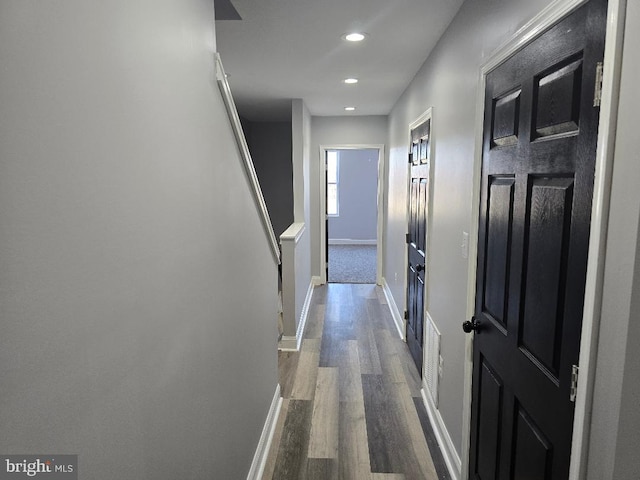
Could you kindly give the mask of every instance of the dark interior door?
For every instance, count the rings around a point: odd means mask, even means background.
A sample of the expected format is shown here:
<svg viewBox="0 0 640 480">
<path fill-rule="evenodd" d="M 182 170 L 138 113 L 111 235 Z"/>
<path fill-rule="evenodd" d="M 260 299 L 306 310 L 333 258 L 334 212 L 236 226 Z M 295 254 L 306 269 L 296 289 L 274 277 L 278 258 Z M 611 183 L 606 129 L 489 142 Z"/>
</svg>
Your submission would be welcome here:
<svg viewBox="0 0 640 480">
<path fill-rule="evenodd" d="M 475 321 L 471 441 L 470 460 L 470 479 L 496 479 L 559 480 L 568 478 L 574 408 L 571 392 L 572 369 L 578 362 L 586 270 L 599 109 L 594 99 L 598 66 L 603 57 L 606 1 L 591 0 L 503 63 L 486 77 L 483 158 Z"/>
<path fill-rule="evenodd" d="M 418 370 L 422 374 L 423 354 L 423 331 L 424 313 L 425 271 L 427 267 L 426 248 L 427 212 L 429 169 L 430 119 L 410 132 L 412 140 L 411 146 L 410 163 L 411 176 L 408 203 L 409 219 L 407 239 L 408 247 L 407 286 L 407 309 L 406 313 L 407 327 L 407 343 Z"/>
</svg>

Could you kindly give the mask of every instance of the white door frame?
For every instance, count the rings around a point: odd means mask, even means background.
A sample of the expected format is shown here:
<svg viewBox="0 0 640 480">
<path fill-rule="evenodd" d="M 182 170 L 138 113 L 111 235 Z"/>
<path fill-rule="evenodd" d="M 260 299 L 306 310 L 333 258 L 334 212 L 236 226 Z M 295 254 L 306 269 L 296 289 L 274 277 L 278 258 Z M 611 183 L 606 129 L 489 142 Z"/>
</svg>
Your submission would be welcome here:
<svg viewBox="0 0 640 480">
<path fill-rule="evenodd" d="M 326 152 L 330 150 L 363 150 L 367 149 L 378 150 L 377 206 L 377 234 L 376 239 L 377 245 L 376 254 L 376 285 L 382 285 L 383 243 L 383 219 L 382 210 L 384 203 L 385 144 L 331 144 L 329 145 L 320 145 L 319 149 L 320 207 L 319 215 L 320 227 L 320 284 L 327 284 L 326 265 L 327 260 L 326 255 L 326 172 L 325 166 Z"/>
<path fill-rule="evenodd" d="M 617 114 L 619 81 L 626 0 L 609 0 L 608 6 L 602 98 L 599 123 L 586 283 L 579 362 L 580 372 L 575 410 L 569 480 L 579 480 L 585 478 L 589 439 L 590 413 L 592 403 L 601 307 L 606 239 Z M 481 68 L 478 83 L 476 110 L 476 123 L 472 216 L 470 228 L 467 298 L 467 320 L 473 315 L 475 306 L 478 222 L 483 144 L 484 98 L 487 74 L 525 45 L 589 0 L 556 0 L 543 10 L 494 53 Z M 464 404 L 463 411 L 462 480 L 469 477 L 468 469 L 471 427 L 471 398 L 473 355 L 473 335 L 466 335 L 466 343 Z"/>
</svg>

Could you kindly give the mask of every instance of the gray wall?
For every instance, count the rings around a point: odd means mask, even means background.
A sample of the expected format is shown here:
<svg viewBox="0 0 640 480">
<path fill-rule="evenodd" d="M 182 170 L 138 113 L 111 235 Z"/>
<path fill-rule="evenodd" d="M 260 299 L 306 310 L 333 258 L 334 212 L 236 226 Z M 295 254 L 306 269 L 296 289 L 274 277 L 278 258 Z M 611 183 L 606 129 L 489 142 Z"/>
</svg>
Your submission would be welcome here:
<svg viewBox="0 0 640 480">
<path fill-rule="evenodd" d="M 274 231 L 277 237 L 293 223 L 293 178 L 292 155 L 292 126 L 290 122 L 253 122 L 243 119 L 243 126 L 254 165 L 267 206 Z"/>
<path fill-rule="evenodd" d="M 387 143 L 388 125 L 386 116 L 345 116 L 341 117 L 311 117 L 310 169 L 310 188 L 309 192 L 310 206 L 311 248 L 311 267 L 312 275 L 321 276 L 320 259 L 321 255 L 320 248 L 321 241 L 320 236 L 320 223 L 321 219 L 320 206 L 320 169 L 324 161 L 320 154 L 320 146 L 355 145 L 371 144 L 382 145 Z M 386 148 L 385 156 L 389 152 Z"/>
<path fill-rule="evenodd" d="M 328 239 L 377 240 L 377 192 L 378 170 L 378 150 L 340 150 L 338 154 L 339 158 L 339 216 L 329 218 Z"/>
<path fill-rule="evenodd" d="M 246 478 L 277 383 L 277 271 L 246 180 L 214 76 L 213 52 L 215 48 L 212 0 L 129 0 L 43 2 L 36 0 L 3 0 L 0 9 L 0 262 L 0 453 L 78 453 L 82 478 L 105 479 Z"/>
<path fill-rule="evenodd" d="M 627 7 L 623 61 L 620 86 L 620 101 L 613 170 L 612 188 L 601 321 L 595 382 L 588 476 L 588 480 L 637 480 L 640 476 L 640 458 L 637 447 L 640 442 L 640 349 L 640 258 L 640 167 L 640 156 L 637 145 L 637 119 L 640 103 L 636 82 L 640 76 L 640 58 L 636 50 L 640 42 L 640 3 L 630 0 Z"/>
<path fill-rule="evenodd" d="M 406 209 L 408 170 L 407 160 L 410 124 L 429 108 L 433 107 L 434 164 L 432 218 L 430 231 L 429 312 L 442 334 L 441 344 L 444 367 L 440 387 L 440 413 L 459 454 L 461 455 L 464 377 L 465 339 L 460 327 L 466 316 L 468 261 L 462 257 L 460 247 L 463 231 L 469 232 L 476 217 L 471 207 L 475 130 L 474 120 L 479 69 L 489 55 L 544 7 L 550 0 L 472 0 L 464 4 L 431 54 L 392 110 L 389 119 L 389 148 L 384 277 L 401 312 L 405 303 L 405 255 Z"/>
</svg>

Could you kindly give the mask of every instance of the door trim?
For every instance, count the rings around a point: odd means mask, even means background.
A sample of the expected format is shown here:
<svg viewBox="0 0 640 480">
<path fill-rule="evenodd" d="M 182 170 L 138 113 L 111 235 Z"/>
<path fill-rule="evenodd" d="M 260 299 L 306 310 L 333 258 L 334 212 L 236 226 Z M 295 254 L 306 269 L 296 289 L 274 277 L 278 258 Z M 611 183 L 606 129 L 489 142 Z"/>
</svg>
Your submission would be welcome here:
<svg viewBox="0 0 640 480">
<path fill-rule="evenodd" d="M 328 279 L 326 273 L 326 225 L 325 221 L 326 209 L 326 169 L 324 168 L 326 155 L 327 150 L 358 150 L 373 149 L 378 150 L 377 206 L 377 227 L 376 240 L 377 244 L 376 255 L 376 285 L 382 285 L 383 241 L 383 219 L 382 210 L 384 203 L 384 184 L 385 158 L 385 144 L 327 144 L 319 146 L 320 196 L 319 222 L 320 224 L 320 284 L 326 284 Z"/>
<path fill-rule="evenodd" d="M 605 45 L 603 87 L 599 124 L 587 270 L 579 362 L 580 372 L 575 410 L 569 480 L 579 480 L 585 477 L 590 432 L 589 428 L 597 353 L 597 343 L 599 330 L 608 218 L 618 101 L 619 79 L 626 0 L 608 0 L 608 6 Z M 473 174 L 472 219 L 470 229 L 467 296 L 467 320 L 474 314 L 475 303 L 478 244 L 478 229 L 480 201 L 484 107 L 486 76 L 506 59 L 550 27 L 564 18 L 589 0 L 556 0 L 515 33 L 513 37 L 497 49 L 480 68 L 477 89 L 475 129 L 475 148 Z M 463 403 L 463 433 L 461 478 L 468 478 L 469 451 L 470 447 L 473 355 L 473 335 L 467 335 L 465 349 L 465 381 Z"/>
</svg>

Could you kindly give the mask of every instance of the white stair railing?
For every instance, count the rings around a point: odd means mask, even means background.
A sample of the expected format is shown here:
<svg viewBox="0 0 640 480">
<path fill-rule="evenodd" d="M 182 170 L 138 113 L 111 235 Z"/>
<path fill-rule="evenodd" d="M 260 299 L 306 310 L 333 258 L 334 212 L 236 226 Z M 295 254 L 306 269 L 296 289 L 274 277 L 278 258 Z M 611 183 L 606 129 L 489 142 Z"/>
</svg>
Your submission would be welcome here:
<svg viewBox="0 0 640 480">
<path fill-rule="evenodd" d="M 263 195 L 250 153 L 231 91 L 221 60 L 220 55 L 215 53 L 216 77 L 228 115 L 236 140 L 243 161 L 244 169 L 250 184 L 255 202 L 260 214 L 265 232 L 268 238 L 274 258 L 277 264 L 280 264 L 280 249 L 273 228 Z"/>
</svg>

